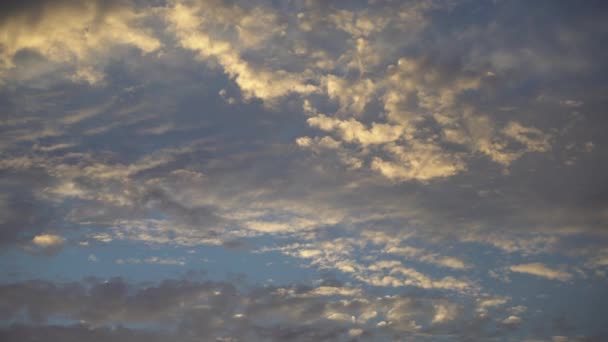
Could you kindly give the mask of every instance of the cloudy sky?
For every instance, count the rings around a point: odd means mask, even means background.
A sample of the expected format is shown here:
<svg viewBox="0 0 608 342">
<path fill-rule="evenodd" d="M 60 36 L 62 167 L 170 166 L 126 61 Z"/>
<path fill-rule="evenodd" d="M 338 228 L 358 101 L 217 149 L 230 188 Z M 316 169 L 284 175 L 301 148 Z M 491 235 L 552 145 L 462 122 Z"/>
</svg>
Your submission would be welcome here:
<svg viewBox="0 0 608 342">
<path fill-rule="evenodd" d="M 608 337 L 608 120 L 608 7 L 601 1 L 354 0 L 350 1 L 295 0 L 13 1 L 0 4 L 0 339 L 4 341 L 530 341 L 607 341 Z"/>
</svg>

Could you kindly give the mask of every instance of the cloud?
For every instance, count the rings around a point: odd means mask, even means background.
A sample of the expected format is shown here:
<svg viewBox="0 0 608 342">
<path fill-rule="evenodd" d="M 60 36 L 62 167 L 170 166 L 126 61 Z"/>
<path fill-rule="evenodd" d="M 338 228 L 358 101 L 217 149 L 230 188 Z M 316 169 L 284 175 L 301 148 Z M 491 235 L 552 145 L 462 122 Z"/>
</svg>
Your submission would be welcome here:
<svg viewBox="0 0 608 342">
<path fill-rule="evenodd" d="M 38 246 L 47 248 L 60 246 L 64 243 L 64 239 L 61 237 L 56 235 L 48 234 L 42 234 L 34 237 L 32 240 L 33 243 Z"/>
<path fill-rule="evenodd" d="M 57 69 L 64 65 L 69 65 L 71 70 L 69 76 L 73 81 L 97 84 L 103 81 L 103 62 L 107 61 L 113 48 L 121 46 L 132 46 L 144 53 L 150 53 L 162 47 L 160 41 L 142 28 L 140 23 L 146 14 L 124 2 L 118 1 L 103 2 L 99 1 L 76 2 L 72 1 L 34 1 L 25 6 L 8 6 L 8 10 L 0 20 L 0 28 L 4 34 L 0 36 L 0 43 L 3 47 L 0 57 L 0 76 L 3 83 L 8 80 L 34 78 L 47 72 L 43 69 L 30 70 L 37 65 L 31 65 L 22 55 L 26 53 L 32 53 L 39 56 L 52 65 L 48 68 Z"/>
<path fill-rule="evenodd" d="M 337 295 L 342 296 L 350 296 L 348 297 L 356 296 L 361 294 L 361 290 L 356 288 L 350 288 L 330 286 L 320 286 L 310 291 L 307 295 L 316 296 L 333 296 Z"/>
<path fill-rule="evenodd" d="M 541 131 L 535 128 L 529 127 L 525 127 L 520 124 L 516 122 L 510 122 L 504 129 L 505 135 L 525 145 L 528 151 L 533 152 L 545 152 L 549 150 L 550 146 L 549 140 L 549 136 L 545 134 Z"/>
<path fill-rule="evenodd" d="M 0 294 L 8 300 L 1 310 L 2 317 L 17 319 L 21 327 L 34 323 L 51 331 L 60 327 L 49 322 L 54 318 L 61 317 L 66 320 L 65 333 L 78 331 L 85 326 L 89 332 L 101 333 L 115 324 L 156 324 L 155 332 L 138 330 L 130 331 L 133 335 L 149 334 L 153 337 L 164 337 L 172 335 L 180 341 L 188 336 L 211 338 L 220 337 L 262 339 L 270 333 L 273 341 L 279 341 L 286 328 L 294 332 L 293 338 L 305 338 L 307 331 L 333 331 L 334 337 L 364 333 L 382 337 L 386 332 L 403 336 L 421 329 L 434 329 L 435 325 L 456 321 L 463 307 L 444 298 L 415 298 L 404 296 L 395 296 L 376 298 L 361 292 L 322 286 L 303 293 L 301 288 L 263 288 L 240 291 L 230 283 L 214 282 L 196 282 L 185 280 L 170 280 L 143 287 L 132 285 L 119 278 L 107 280 L 90 279 L 85 283 L 71 283 L 59 284 L 41 281 L 7 284 L 0 286 Z M 3 330 L 2 335 L 22 329 L 16 325 Z M 376 326 L 378 321 L 389 321 L 389 326 Z M 27 308 L 24 316 L 16 317 L 22 308 Z M 27 333 L 34 334 L 37 330 L 29 328 Z M 345 299 L 332 299 L 336 294 Z"/>
<path fill-rule="evenodd" d="M 10 338 L 24 340 L 46 334 L 58 339 L 218 339 L 265 340 L 434 339 L 437 334 L 467 340 L 537 337 L 532 326 L 541 325 L 534 299 L 522 303 L 512 292 L 534 279 L 511 273 L 516 272 L 565 282 L 546 291 L 557 298 L 570 290 L 589 300 L 580 283 L 600 284 L 606 275 L 606 177 L 603 90 L 596 77 L 605 74 L 604 49 L 595 43 L 605 36 L 605 12 L 557 4 L 526 6 L 516 2 L 421 1 L 349 3 L 298 0 L 282 6 L 268 1 L 177 0 L 165 2 L 10 2 L 0 12 L 0 101 L 5 114 L 0 123 L 0 245 L 8 250 L 4 258 L 22 257 L 11 246 L 46 257 L 62 248 L 100 257 L 115 246 L 133 246 L 133 255 L 114 258 L 113 272 L 122 274 L 127 268 L 115 264 L 192 266 L 188 258 L 137 257 L 139 248 L 212 249 L 232 254 L 235 245 L 252 246 L 237 253 L 260 253 L 274 265 L 288 263 L 296 269 L 281 275 L 282 286 L 245 290 L 241 284 L 202 285 L 176 279 L 142 288 L 125 282 L 56 284 L 42 281 L 15 297 L 43 298 L 11 309 L 18 324 L 1 332 Z M 559 267 L 536 263 L 505 266 L 502 261 L 532 257 L 552 261 Z M 336 276 L 340 283 L 309 281 L 308 274 Z M 160 337 L 138 326 L 171 325 Z M 10 277 L 26 277 L 29 265 L 10 270 Z M 217 261 L 219 270 L 230 270 L 233 257 Z M 273 268 L 250 268 L 257 280 Z M 96 270 L 89 268 L 69 270 L 83 277 Z M 43 242 L 46 235 L 67 239 L 61 243 Z M 509 324 L 510 316 L 526 320 L 526 324 Z M 36 265 L 60 260 L 34 258 Z M 591 319 L 580 330 L 594 330 Z M 66 326 L 51 326 L 57 316 Z M 124 321 L 128 328 L 108 328 Z"/>
<path fill-rule="evenodd" d="M 409 148 L 395 145 L 388 145 L 385 150 L 395 156 L 395 161 L 386 161 L 382 158 L 376 157 L 372 160 L 371 168 L 378 171 L 387 178 L 398 181 L 408 181 L 412 180 L 427 181 L 438 178 L 443 178 L 452 176 L 466 169 L 466 167 L 459 156 L 455 156 L 442 152 L 440 148 L 434 144 L 427 144 L 413 143 Z"/>
<path fill-rule="evenodd" d="M 324 115 L 321 115 L 307 119 L 307 121 L 310 126 L 319 128 L 325 131 L 336 131 L 339 133 L 341 140 L 348 142 L 361 144 L 363 146 L 392 142 L 400 138 L 404 133 L 404 129 L 396 125 L 378 124 L 374 123 L 371 128 L 368 129 L 355 119 L 351 119 L 347 121 L 331 118 Z"/>
<path fill-rule="evenodd" d="M 387 254 L 398 256 L 403 256 L 409 259 L 432 264 L 441 267 L 463 270 L 472 267 L 464 261 L 458 258 L 451 256 L 444 256 L 437 253 L 430 253 L 423 248 L 404 245 L 399 244 L 404 241 L 407 242 L 407 238 L 403 239 L 398 239 L 394 237 L 390 237 L 382 233 L 373 233 L 366 231 L 361 234 L 367 238 L 371 238 L 374 244 L 384 245 L 383 252 Z"/>
<path fill-rule="evenodd" d="M 306 287 L 300 286 L 250 288 L 229 282 L 199 281 L 183 279 L 166 279 L 160 282 L 141 284 L 129 283 L 120 278 L 103 279 L 89 278 L 80 282 L 59 283 L 37 280 L 4 284 L 0 285 L 0 295 L 4 300 L 0 312 L 1 317 L 15 322 L 0 329 L 0 336 L 9 341 L 45 336 L 50 341 L 84 338 L 103 340 L 110 338 L 120 341 L 154 341 L 171 340 L 189 342 L 202 339 L 263 340 L 276 341 L 347 340 L 355 335 L 365 338 L 376 339 L 396 338 L 401 339 L 434 337 L 447 334 L 460 339 L 472 338 L 483 339 L 509 336 L 509 332 L 517 331 L 522 319 L 515 315 L 504 317 L 500 311 L 483 318 L 473 316 L 471 303 L 450 297 L 399 294 L 379 296 L 361 289 L 331 286 Z M 506 331 L 496 327 L 495 321 L 512 327 Z M 137 328 L 142 325 L 155 325 L 153 330 Z M 61 324 L 54 323 L 57 318 L 63 319 Z"/>
<path fill-rule="evenodd" d="M 13 325 L 0 331 L 0 337 L 6 341 L 21 341 L 25 339 L 41 340 L 42 339 L 50 342 L 69 341 L 78 341 L 83 340 L 100 342 L 110 340 L 121 342 L 165 341 L 168 336 L 161 333 L 149 333 L 133 330 L 123 327 L 116 329 L 117 328 L 104 327 L 98 328 L 85 325 L 76 324 L 74 325 L 52 326 L 18 325 Z"/>
<path fill-rule="evenodd" d="M 41 234 L 33 237 L 30 244 L 25 246 L 25 251 L 31 253 L 35 255 L 39 255 L 52 256 L 60 252 L 64 247 L 65 243 L 65 239 L 60 236 L 52 234 Z"/>
<path fill-rule="evenodd" d="M 357 13 L 346 10 L 339 10 L 328 16 L 328 20 L 338 28 L 354 36 L 367 36 L 373 32 L 382 30 L 387 23 L 387 18 L 371 16 L 364 12 Z"/>
<path fill-rule="evenodd" d="M 440 69 L 427 59 L 399 58 L 396 65 L 391 64 L 385 73 L 377 76 L 377 80 L 358 81 L 354 86 L 346 86 L 346 81 L 331 75 L 327 78 L 328 97 L 339 99 L 341 109 L 334 115 L 351 116 L 360 116 L 373 93 L 378 92 L 385 111 L 386 123 L 373 122 L 369 129 L 355 118 L 341 119 L 320 114 L 314 109 L 308 111 L 317 114 L 307 120 L 309 125 L 327 132 L 335 132 L 343 142 L 360 144 L 363 148 L 372 145 L 383 145 L 384 154 L 393 155 L 391 160 L 375 155 L 375 151 L 367 149 L 353 153 L 358 158 L 372 156 L 370 167 L 386 177 L 399 182 L 415 180 L 425 181 L 450 177 L 467 170 L 467 154 L 445 148 L 446 143 L 464 145 L 474 152 L 481 152 L 500 164 L 508 166 L 524 154 L 530 152 L 547 152 L 550 148 L 550 136 L 535 128 L 513 121 L 500 130 L 487 115 L 476 112 L 471 106 L 462 106 L 458 101 L 459 95 L 466 92 L 479 91 L 484 77 L 462 72 L 456 76 L 442 78 Z M 435 125 L 440 131 L 439 135 L 428 135 L 428 125 Z M 514 147 L 511 140 L 522 145 L 518 148 Z"/>
<path fill-rule="evenodd" d="M 521 323 L 522 319 L 520 317 L 512 315 L 506 318 L 502 321 L 503 324 L 510 325 L 515 325 Z"/>
<path fill-rule="evenodd" d="M 238 43 L 222 37 L 222 32 L 218 32 L 218 36 L 213 36 L 211 31 L 205 29 L 209 24 L 220 23 L 222 19 L 227 19 L 229 24 L 235 17 L 238 23 L 233 23 L 233 28 L 238 28 L 239 36 L 245 43 L 245 47 L 255 45 L 275 34 L 273 22 L 275 17 L 270 9 L 263 10 L 259 9 L 249 13 L 237 6 L 229 7 L 213 1 L 196 5 L 177 2 L 165 12 L 165 18 L 170 25 L 169 30 L 174 33 L 181 47 L 197 52 L 201 58 L 215 58 L 229 76 L 235 80 L 246 99 L 254 97 L 270 101 L 291 93 L 309 94 L 318 91 L 316 86 L 306 82 L 307 75 L 291 73 L 281 69 L 276 70 L 255 66 L 242 58 Z M 259 19 L 259 13 L 265 13 L 262 20 Z M 270 20 L 269 24 L 264 24 L 264 20 Z M 257 34 L 248 30 L 255 29 Z M 257 37 L 255 42 L 252 37 Z"/>
<path fill-rule="evenodd" d="M 375 91 L 380 90 L 389 121 L 398 125 L 376 122 L 368 129 L 355 119 L 342 120 L 321 114 L 307 120 L 310 125 L 328 131 L 336 131 L 345 142 L 353 142 L 364 145 L 389 143 L 395 145 L 384 149 L 388 152 L 397 155 L 396 161 L 386 160 L 378 156 L 374 157 L 370 164 L 371 168 L 390 179 L 398 181 L 421 180 L 450 177 L 466 169 L 462 156 L 446 150 L 437 142 L 422 142 L 418 136 L 413 140 L 412 134 L 418 135 L 417 126 L 429 120 L 434 120 L 444 131 L 445 139 L 452 143 L 466 144 L 489 156 L 495 161 L 508 166 L 526 152 L 544 152 L 548 150 L 547 138 L 541 132 L 514 122 L 504 129 L 504 136 L 496 136 L 494 127 L 480 114 L 457 115 L 457 96 L 463 92 L 480 89 L 483 77 L 464 72 L 454 77 L 441 78 L 441 70 L 429 59 L 400 57 L 395 65 L 391 64 L 386 74 L 363 80 L 353 82 L 334 75 L 316 75 L 308 68 L 302 73 L 305 77 L 325 83 L 329 99 L 337 99 L 341 107 L 338 114 L 358 116 L 362 114 Z M 239 37 L 246 36 L 249 28 L 241 22 L 250 22 L 250 12 L 255 12 L 258 8 L 248 11 L 238 6 L 228 7 L 211 1 L 207 6 L 205 15 L 196 4 L 178 3 L 167 9 L 165 16 L 182 47 L 197 51 L 204 58 L 216 58 L 227 74 L 233 77 L 246 98 L 255 97 L 273 102 L 278 98 L 293 92 L 305 97 L 320 90 L 315 85 L 302 83 L 296 76 L 282 69 L 275 70 L 255 67 L 243 58 L 243 52 L 253 49 L 253 45 L 246 44 L 241 47 L 229 38 L 233 29 Z M 365 14 L 355 17 L 352 12 L 339 10 L 328 16 L 336 27 L 354 36 L 380 34 L 385 24 Z M 463 127 L 457 121 L 476 121 L 487 122 L 484 131 L 471 138 L 467 132 L 479 129 Z M 362 165 L 361 158 L 371 152 L 365 151 L 363 156 L 341 151 L 341 160 L 348 165 L 356 165 L 356 169 Z M 507 150 L 508 142 L 503 138 L 514 139 L 527 147 L 527 151 Z M 415 156 L 397 152 L 406 146 L 395 144 L 402 137 L 411 140 L 406 148 L 415 150 Z M 268 16 L 258 22 L 261 27 L 278 20 L 276 14 L 267 10 Z M 215 31 L 214 21 L 225 17 L 229 24 L 219 31 Z M 407 108 L 408 93 L 418 98 L 418 108 Z M 424 12 L 430 7 L 420 6 L 403 11 L 414 18 L 416 11 Z M 276 36 L 282 38 L 284 31 L 264 30 L 264 37 Z M 542 141 L 536 141 L 530 134 L 534 134 Z M 259 44 L 265 43 L 266 38 L 260 38 Z M 317 112 L 306 98 L 308 106 Z M 389 14 L 386 20 L 393 20 Z M 268 27 L 281 27 L 275 24 Z"/>
<path fill-rule="evenodd" d="M 346 80 L 334 75 L 328 75 L 326 79 L 327 94 L 330 99 L 337 99 L 340 104 L 340 110 L 346 114 L 351 115 L 359 115 L 363 113 L 366 105 L 372 100 L 376 87 L 374 83 L 369 79 L 353 81 Z M 309 124 L 314 125 L 315 123 L 309 121 Z"/>
<path fill-rule="evenodd" d="M 497 298 L 484 299 L 479 302 L 479 306 L 482 308 L 492 307 L 499 306 L 506 304 L 509 300 L 506 298 L 499 298 L 501 297 Z"/>
<path fill-rule="evenodd" d="M 573 276 L 569 273 L 565 271 L 553 269 L 541 263 L 530 263 L 528 264 L 513 265 L 508 268 L 513 272 L 525 273 L 548 279 L 552 280 L 569 281 Z"/>
<path fill-rule="evenodd" d="M 186 262 L 183 258 L 166 258 L 153 256 L 143 259 L 137 258 L 115 259 L 115 263 L 120 265 L 125 264 L 141 264 L 143 263 L 148 264 L 165 265 L 169 265 L 184 266 Z"/>
<path fill-rule="evenodd" d="M 438 279 L 433 279 L 412 268 L 398 266 L 393 268 L 389 272 L 389 274 L 403 274 L 406 278 L 403 282 L 404 285 L 410 285 L 428 289 L 435 288 L 442 289 L 446 289 L 458 291 L 467 291 L 475 288 L 475 285 L 466 280 L 459 279 L 449 276 Z"/>
<path fill-rule="evenodd" d="M 371 262 L 357 259 L 356 254 L 364 251 L 369 255 L 373 254 L 369 247 L 354 239 L 342 239 L 332 242 L 311 243 L 304 245 L 299 243 L 273 248 L 264 248 L 259 252 L 268 252 L 277 250 L 289 256 L 305 259 L 307 263 L 323 269 L 335 269 L 348 274 L 362 283 L 378 287 L 417 287 L 423 289 L 439 289 L 449 291 L 463 292 L 463 293 L 476 291 L 478 287 L 475 283 L 463 277 L 457 277 L 447 276 L 437 279 L 413 268 L 404 266 L 397 260 L 382 260 Z M 446 267 L 458 269 L 465 266 L 453 261 L 449 262 L 435 255 L 429 254 L 422 257 L 430 260 L 434 263 Z"/>
</svg>

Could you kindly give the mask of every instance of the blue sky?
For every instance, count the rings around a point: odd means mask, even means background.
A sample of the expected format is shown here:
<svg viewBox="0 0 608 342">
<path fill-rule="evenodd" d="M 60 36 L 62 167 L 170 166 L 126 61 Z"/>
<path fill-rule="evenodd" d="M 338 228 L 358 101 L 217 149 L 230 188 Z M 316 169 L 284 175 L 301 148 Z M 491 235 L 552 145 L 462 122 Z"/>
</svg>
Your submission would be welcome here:
<svg viewBox="0 0 608 342">
<path fill-rule="evenodd" d="M 606 121 L 608 61 L 608 11 L 602 1 L 469 1 L 465 0 L 271 1 L 176 0 L 172 1 L 38 1 L 7 1 L 0 5 L 0 292 L 0 340 L 9 341 L 441 341 L 607 341 L 608 197 Z"/>
</svg>

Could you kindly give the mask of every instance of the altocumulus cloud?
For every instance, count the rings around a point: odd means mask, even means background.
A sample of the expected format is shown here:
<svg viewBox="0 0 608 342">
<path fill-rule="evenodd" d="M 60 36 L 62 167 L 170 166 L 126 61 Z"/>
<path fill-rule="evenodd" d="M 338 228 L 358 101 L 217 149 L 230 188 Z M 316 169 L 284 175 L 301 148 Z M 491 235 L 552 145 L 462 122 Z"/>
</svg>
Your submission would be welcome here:
<svg viewBox="0 0 608 342">
<path fill-rule="evenodd" d="M 606 40 L 607 9 L 603 2 L 477 2 L 436 0 L 344 2 L 299 0 L 281 3 L 270 1 L 174 0 L 147 2 L 126 0 L 104 1 L 4 1 L 0 7 L 0 222 L 0 262 L 8 270 L 0 279 L 2 340 L 181 341 L 288 341 L 499 340 L 604 340 L 608 333 L 604 327 L 608 246 L 608 166 L 605 110 L 608 49 L 597 42 Z M 208 269 L 202 279 L 192 275 Z"/>
</svg>

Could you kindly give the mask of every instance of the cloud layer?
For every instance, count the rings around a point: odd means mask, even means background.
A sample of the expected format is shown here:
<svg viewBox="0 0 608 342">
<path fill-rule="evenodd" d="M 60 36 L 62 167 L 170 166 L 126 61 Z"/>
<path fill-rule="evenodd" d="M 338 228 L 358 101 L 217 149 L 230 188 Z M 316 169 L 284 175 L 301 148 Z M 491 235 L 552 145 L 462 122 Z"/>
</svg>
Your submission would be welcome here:
<svg viewBox="0 0 608 342">
<path fill-rule="evenodd" d="M 596 0 L 577 7 L 561 2 L 381 1 L 343 3 L 304 0 L 291 2 L 198 0 L 142 1 L 65 1 L 4 2 L 0 8 L 0 216 L 0 262 L 10 270 L 1 280 L 2 339 L 99 340 L 372 340 L 581 339 L 605 336 L 605 286 L 608 261 L 608 211 L 605 118 L 608 50 L 596 42 L 606 40 L 606 6 Z M 179 278 L 183 273 L 209 268 L 206 281 Z M 138 283 L 138 277 L 152 281 L 152 286 Z M 87 278 L 101 272 L 107 280 Z"/>
</svg>

